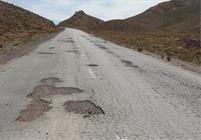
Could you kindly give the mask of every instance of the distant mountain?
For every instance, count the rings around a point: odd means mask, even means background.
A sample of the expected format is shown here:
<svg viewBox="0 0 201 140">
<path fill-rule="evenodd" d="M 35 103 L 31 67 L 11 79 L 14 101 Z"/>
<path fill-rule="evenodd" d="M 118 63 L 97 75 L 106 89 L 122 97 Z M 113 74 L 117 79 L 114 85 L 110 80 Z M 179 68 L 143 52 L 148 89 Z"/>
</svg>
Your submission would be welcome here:
<svg viewBox="0 0 201 140">
<path fill-rule="evenodd" d="M 25 36 L 30 36 L 32 35 L 46 33 L 54 31 L 56 28 L 52 21 L 51 21 L 33 13 L 21 8 L 11 4 L 4 2 L 0 0 L 0 43 L 16 37 Z"/>
<path fill-rule="evenodd" d="M 92 16 L 87 15 L 84 11 L 79 11 L 77 12 L 70 18 L 58 24 L 60 25 L 57 26 L 64 27 L 76 28 L 79 29 L 86 30 L 97 27 L 98 26 L 102 23 L 105 22 L 101 20 Z"/>
</svg>

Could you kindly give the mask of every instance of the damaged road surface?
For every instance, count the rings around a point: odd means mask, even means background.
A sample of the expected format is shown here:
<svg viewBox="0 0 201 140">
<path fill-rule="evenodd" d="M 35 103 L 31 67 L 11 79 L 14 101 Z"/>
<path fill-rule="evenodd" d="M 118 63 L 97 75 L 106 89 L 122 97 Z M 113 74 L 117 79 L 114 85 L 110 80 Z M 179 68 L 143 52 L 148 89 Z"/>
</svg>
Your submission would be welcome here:
<svg viewBox="0 0 201 140">
<path fill-rule="evenodd" d="M 98 106 L 96 106 L 93 102 L 85 100 L 86 101 L 69 101 L 64 103 L 64 104 L 66 111 L 71 112 L 73 112 L 79 114 L 91 115 L 100 114 L 105 114 L 102 108 Z"/>
<path fill-rule="evenodd" d="M 48 78 L 43 79 L 39 82 L 42 84 L 46 84 L 44 85 L 40 85 L 36 87 L 32 93 L 27 96 L 28 97 L 32 98 L 31 104 L 28 105 L 26 109 L 21 111 L 20 115 L 17 120 L 18 121 L 32 121 L 36 119 L 42 115 L 51 108 L 50 105 L 53 102 L 51 101 L 47 101 L 42 97 L 48 97 L 58 95 L 69 95 L 83 92 L 83 91 L 77 88 L 69 87 L 56 87 L 53 85 L 51 84 L 55 84 L 62 81 L 58 78 L 52 77 L 50 77 Z"/>
<path fill-rule="evenodd" d="M 4 65 L 0 65 L 0 140 L 51 140 L 101 140 L 200 140 L 201 136 L 201 76 L 197 73 L 192 72 L 150 56 L 139 53 L 103 40 L 78 30 L 70 29 L 66 29 L 54 38 L 39 45 L 36 50 L 28 55 L 15 59 Z"/>
</svg>

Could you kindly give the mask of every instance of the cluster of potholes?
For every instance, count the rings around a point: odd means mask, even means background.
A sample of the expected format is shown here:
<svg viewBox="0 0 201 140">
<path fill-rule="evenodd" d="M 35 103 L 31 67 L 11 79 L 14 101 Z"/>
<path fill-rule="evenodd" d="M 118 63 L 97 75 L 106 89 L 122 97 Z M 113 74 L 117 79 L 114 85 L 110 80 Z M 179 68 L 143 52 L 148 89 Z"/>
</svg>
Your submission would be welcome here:
<svg viewBox="0 0 201 140">
<path fill-rule="evenodd" d="M 69 38 L 66 39 L 68 40 L 58 40 L 59 42 L 68 43 L 74 43 L 74 42 L 73 38 L 69 37 Z"/>
<path fill-rule="evenodd" d="M 147 71 L 145 71 L 141 68 L 139 66 L 132 64 L 134 63 L 128 60 L 121 59 L 121 62 L 127 67 L 131 67 L 136 68 L 140 73 L 144 73 Z M 112 54 L 116 57 L 119 58 L 121 57 L 108 49 L 108 48 L 101 44 L 97 43 L 94 44 L 99 47 L 101 49 L 105 50 L 107 53 Z"/>
<path fill-rule="evenodd" d="M 15 120 L 20 121 L 27 122 L 34 121 L 52 108 L 51 106 L 52 102 L 45 99 L 45 97 L 48 97 L 58 95 L 69 96 L 73 94 L 79 94 L 84 92 L 84 91 L 78 88 L 72 87 L 55 87 L 54 83 L 55 84 L 62 81 L 58 78 L 52 77 L 48 77 L 50 78 L 43 79 L 40 81 L 40 85 L 36 86 L 31 94 L 30 93 L 27 97 L 32 99 L 31 103 L 25 109 L 21 111 L 19 117 Z M 88 100 L 83 100 L 85 101 L 68 101 L 63 104 L 64 109 L 68 112 L 71 112 L 84 115 L 84 118 L 87 117 L 98 114 L 105 114 L 102 108 L 98 106 L 94 103 Z"/>
<path fill-rule="evenodd" d="M 121 61 L 126 67 L 130 67 L 134 68 L 141 73 L 144 73 L 147 72 L 138 66 L 133 64 L 134 63 L 128 60 L 121 59 Z M 108 53 L 112 54 L 117 57 L 119 58 L 120 56 L 117 55 L 112 52 L 107 48 L 101 44 L 95 44 L 95 45 L 104 50 Z"/>
<path fill-rule="evenodd" d="M 58 40 L 59 42 L 70 43 L 74 43 L 74 42 L 73 38 L 69 37 L 69 38 L 66 39 L 68 40 Z M 46 52 L 40 51 L 42 52 L 38 52 L 38 54 L 45 55 L 50 55 L 55 54 L 57 53 L 51 52 Z M 76 50 L 71 50 L 69 51 L 65 51 L 68 52 L 73 52 L 77 54 L 81 54 Z M 55 48 L 56 47 L 49 47 L 49 50 L 51 50 Z"/>
</svg>

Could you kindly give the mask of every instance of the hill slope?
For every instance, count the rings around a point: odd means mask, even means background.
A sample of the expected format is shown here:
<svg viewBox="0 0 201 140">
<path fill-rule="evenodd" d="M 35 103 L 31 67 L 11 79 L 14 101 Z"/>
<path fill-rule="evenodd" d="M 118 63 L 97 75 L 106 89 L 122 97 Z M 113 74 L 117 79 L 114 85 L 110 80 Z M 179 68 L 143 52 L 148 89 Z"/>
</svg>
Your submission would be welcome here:
<svg viewBox="0 0 201 140">
<path fill-rule="evenodd" d="M 200 39 L 200 0 L 173 0 L 161 3 L 155 6 L 136 16 L 132 17 L 122 20 L 113 20 L 102 23 L 98 28 L 93 28 L 90 32 L 98 36 L 100 36 L 111 41 L 122 44 L 130 48 L 138 49 L 140 51 L 144 50 L 161 55 L 162 58 L 167 57 L 174 57 L 183 60 L 198 64 L 201 64 Z"/>
<path fill-rule="evenodd" d="M 0 2 L 0 43 L 10 40 L 11 40 L 16 37 L 25 36 L 31 36 L 37 34 L 41 34 L 50 32 L 55 30 L 56 28 L 53 22 L 33 13 L 21 8 L 5 2 L 1 1 Z"/>
<path fill-rule="evenodd" d="M 177 33 L 179 30 L 180 32 L 189 31 L 197 31 L 198 28 L 199 30 L 200 24 L 200 1 L 198 0 L 172 0 L 167 2 L 161 3 L 155 6 L 136 16 L 132 17 L 122 20 L 116 20 L 108 21 L 102 24 L 101 28 L 109 30 L 115 30 L 122 31 L 126 30 L 133 31 L 140 31 L 145 30 L 143 31 L 152 30 L 162 30 L 167 31 L 171 30 L 172 31 L 176 29 Z"/>
<path fill-rule="evenodd" d="M 79 11 L 77 12 L 70 18 L 60 23 L 58 26 L 63 27 L 78 28 L 78 29 L 87 30 L 91 28 L 94 28 L 98 26 L 102 23 L 105 22 L 97 18 L 90 16 L 85 13 L 83 12 L 85 11 Z"/>
</svg>

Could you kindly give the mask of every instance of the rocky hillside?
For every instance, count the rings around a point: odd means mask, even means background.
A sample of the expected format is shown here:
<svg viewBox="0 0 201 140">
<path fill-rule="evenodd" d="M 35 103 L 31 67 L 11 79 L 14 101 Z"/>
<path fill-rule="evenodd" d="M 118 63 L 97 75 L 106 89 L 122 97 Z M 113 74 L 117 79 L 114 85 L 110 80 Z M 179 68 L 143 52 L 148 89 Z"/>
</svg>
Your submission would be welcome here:
<svg viewBox="0 0 201 140">
<path fill-rule="evenodd" d="M 131 17 L 123 20 L 113 20 L 102 23 L 98 28 L 93 28 L 90 32 L 98 36 L 100 36 L 111 41 L 122 44 L 130 48 L 136 49 L 140 51 L 144 50 L 161 55 L 161 58 L 170 58 L 174 57 L 182 60 L 191 62 L 195 64 L 201 64 L 200 39 L 200 0 L 172 0 L 170 1 L 164 2 L 157 5 L 136 16 Z"/>
<path fill-rule="evenodd" d="M 129 19 L 119 20 L 114 20 L 106 22 L 101 25 L 101 30 L 104 29 L 108 30 L 121 31 L 143 31 L 154 30 L 166 31 L 187 32 L 191 31 L 192 32 L 199 34 L 200 22 L 200 0 L 172 0 L 167 2 L 161 3 L 155 6 L 136 16 L 128 18 Z"/>
<path fill-rule="evenodd" d="M 143 13 L 137 16 L 132 17 L 125 20 L 127 22 L 137 21 L 138 22 L 148 26 L 151 29 L 157 30 L 176 31 L 174 30 L 181 32 L 189 31 L 193 31 L 193 32 L 200 28 L 200 0 L 170 0 L 172 1 L 162 3 L 149 9 Z"/>
<path fill-rule="evenodd" d="M 77 12 L 70 18 L 60 23 L 58 26 L 63 27 L 77 28 L 80 29 L 84 30 L 88 30 L 92 28 L 96 28 L 98 26 L 102 23 L 105 22 L 99 19 L 88 15 L 83 11 L 79 11 Z"/>
<path fill-rule="evenodd" d="M 56 30 L 56 28 L 53 22 L 33 13 L 21 8 L 8 3 L 4 2 L 0 0 L 0 42 L 1 44 L 9 40 L 11 40 L 17 37 L 30 36 L 37 34 L 40 34 L 52 32 Z"/>
</svg>

